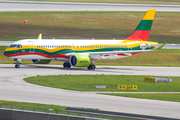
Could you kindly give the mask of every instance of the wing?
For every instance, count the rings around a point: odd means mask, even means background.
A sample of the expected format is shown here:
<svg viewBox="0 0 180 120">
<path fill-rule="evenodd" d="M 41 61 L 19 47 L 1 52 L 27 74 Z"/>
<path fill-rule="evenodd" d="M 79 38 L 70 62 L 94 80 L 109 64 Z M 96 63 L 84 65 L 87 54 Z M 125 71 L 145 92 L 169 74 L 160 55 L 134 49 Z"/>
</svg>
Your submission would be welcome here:
<svg viewBox="0 0 180 120">
<path fill-rule="evenodd" d="M 113 59 L 116 58 L 116 59 L 120 58 L 120 56 L 126 57 L 131 56 L 138 53 L 146 52 L 153 51 L 151 50 L 130 50 L 128 51 L 111 51 L 97 52 L 90 52 L 76 53 L 68 53 L 64 56 L 70 56 L 68 57 L 73 56 L 77 54 L 87 55 L 91 57 L 93 59 L 105 59 L 109 57 L 109 59 L 111 55 L 111 58 L 114 57 Z"/>
</svg>

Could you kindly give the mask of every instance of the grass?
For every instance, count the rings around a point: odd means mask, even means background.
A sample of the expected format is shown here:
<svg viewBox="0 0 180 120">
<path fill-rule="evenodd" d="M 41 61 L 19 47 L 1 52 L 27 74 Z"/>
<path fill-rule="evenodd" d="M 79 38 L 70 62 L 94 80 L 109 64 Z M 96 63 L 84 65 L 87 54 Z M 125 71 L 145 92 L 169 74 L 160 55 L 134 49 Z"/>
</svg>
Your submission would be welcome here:
<svg viewBox="0 0 180 120">
<path fill-rule="evenodd" d="M 178 49 L 159 49 L 154 51 L 148 52 L 147 52 L 139 54 L 133 56 L 120 59 L 112 60 L 99 60 L 95 61 L 95 64 L 98 65 L 114 65 L 119 66 L 119 65 L 142 66 L 180 66 L 180 50 Z M 9 64 L 16 63 L 13 60 L 13 59 L 5 57 L 3 54 L 3 51 L 8 47 L 6 46 L 0 46 L 0 63 L 3 64 Z M 31 60 L 22 60 L 24 61 L 20 62 L 22 64 L 32 64 Z M 63 62 L 52 60 L 50 64 L 61 64 L 61 66 Z"/>
<path fill-rule="evenodd" d="M 68 114 L 68 112 L 62 111 L 60 110 L 64 110 L 67 109 L 67 106 L 54 105 L 46 104 L 32 103 L 24 102 L 8 101 L 4 100 L 0 100 L 0 108 L 9 108 L 23 110 L 21 109 L 31 111 L 42 112 L 46 112 L 47 109 L 53 109 L 53 110 L 48 112 L 52 113 L 67 114 Z M 79 113 L 69 113 L 69 115 L 75 115 L 79 116 Z M 97 108 L 83 108 L 85 109 L 89 109 L 98 110 Z M 87 117 L 90 115 L 85 114 L 80 116 L 87 116 Z"/>
<path fill-rule="evenodd" d="M 132 94 L 128 93 L 130 94 L 126 94 L 112 93 L 107 93 L 106 95 L 120 96 L 125 97 L 137 98 L 146 99 L 161 100 L 165 101 L 169 101 L 180 102 L 180 94 L 156 94 L 150 93 L 136 94 Z"/>
<path fill-rule="evenodd" d="M 9 108 L 13 107 L 13 109 L 22 109 L 24 106 L 24 110 L 28 110 L 33 111 L 35 107 L 35 111 L 45 112 L 46 109 L 53 109 L 55 110 L 50 112 L 54 112 L 58 110 L 64 109 L 68 108 L 66 106 L 54 105 L 43 104 L 35 103 L 21 102 L 10 101 L 0 100 L 0 104 L 4 104 L 0 107 L 5 108 Z"/>
<path fill-rule="evenodd" d="M 30 38 L 37 38 L 39 33 L 43 33 L 43 38 L 62 38 L 75 39 L 73 38 L 82 39 L 93 39 L 91 38 L 100 39 L 124 39 L 131 35 L 133 31 L 136 27 L 145 14 L 145 12 L 1 12 L 0 15 L 1 16 L 0 23 L 1 28 L 0 31 L 0 40 L 14 40 Z M 174 43 L 180 43 L 179 39 L 180 37 L 180 20 L 179 22 L 180 16 L 180 12 L 157 12 L 154 20 L 151 32 L 149 39 L 151 41 L 163 42 Z M 28 20 L 28 24 L 23 24 L 24 20 Z"/>
<path fill-rule="evenodd" d="M 147 76 L 139 76 L 131 75 L 133 76 L 123 75 L 57 75 L 53 76 L 41 76 L 25 78 L 24 80 L 27 82 L 44 86 L 59 88 L 72 90 L 81 91 L 120 91 L 143 92 L 180 92 L 180 88 L 179 90 L 180 84 L 180 77 L 171 77 L 172 81 L 172 83 L 152 83 L 144 82 L 144 77 L 149 77 Z M 117 89 L 117 85 L 137 85 L 139 89 L 135 90 L 119 90 Z M 106 89 L 97 89 L 96 90 L 95 85 L 106 85 Z"/>
<path fill-rule="evenodd" d="M 29 0 L 32 1 L 42 1 L 57 2 L 83 2 L 98 3 L 124 3 L 139 4 L 180 4 L 180 1 L 178 0 Z M 24 0 L 19 0 L 22 1 Z"/>
<path fill-rule="evenodd" d="M 20 102 L 10 101 L 0 100 L 0 108 L 10 108 L 12 107 L 14 109 L 19 109 L 23 110 L 22 109 L 30 111 L 34 111 L 34 110 L 38 112 L 44 112 L 48 109 L 53 109 L 53 111 L 48 111 L 51 113 L 57 113 L 57 110 L 59 114 L 63 114 L 74 115 L 79 116 L 79 113 L 69 113 L 64 111 L 60 111 L 60 110 L 64 110 L 68 107 L 64 106 L 56 105 L 40 104 L 36 103 Z M 81 116 L 90 117 L 92 117 L 91 115 L 85 114 L 81 114 Z M 93 117 L 98 118 L 103 118 L 103 116 L 96 116 L 94 115 Z M 122 118 L 117 118 L 117 120 L 126 120 L 128 119 Z M 113 119 L 113 117 L 111 117 L 105 116 L 106 119 Z M 91 109 L 93 108 L 84 108 L 87 109 Z M 97 108 L 95 109 L 92 110 L 98 110 Z"/>
</svg>

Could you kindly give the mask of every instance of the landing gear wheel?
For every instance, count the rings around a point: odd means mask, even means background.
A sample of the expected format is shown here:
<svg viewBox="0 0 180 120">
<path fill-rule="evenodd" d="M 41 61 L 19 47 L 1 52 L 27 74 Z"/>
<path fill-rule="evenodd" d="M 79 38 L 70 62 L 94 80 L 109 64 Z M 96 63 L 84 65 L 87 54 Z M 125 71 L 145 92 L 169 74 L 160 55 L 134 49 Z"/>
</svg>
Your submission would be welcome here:
<svg viewBox="0 0 180 120">
<path fill-rule="evenodd" d="M 15 65 L 15 68 L 20 68 L 20 65 Z"/>
<path fill-rule="evenodd" d="M 66 68 L 66 63 L 67 62 L 63 63 L 63 67 Z"/>
<path fill-rule="evenodd" d="M 65 62 L 64 64 L 63 62 L 63 67 L 66 68 L 71 68 L 71 66 L 69 62 Z"/>
<path fill-rule="evenodd" d="M 19 61 L 17 59 L 16 63 L 15 68 L 20 68 Z"/>
<path fill-rule="evenodd" d="M 93 71 L 96 67 L 93 63 L 92 68 Z"/>
<path fill-rule="evenodd" d="M 71 67 L 70 63 L 68 63 L 66 64 L 67 68 L 71 68 Z"/>
<path fill-rule="evenodd" d="M 93 70 L 97 67 L 93 64 L 91 64 L 88 68 L 87 66 L 88 70 Z"/>
</svg>

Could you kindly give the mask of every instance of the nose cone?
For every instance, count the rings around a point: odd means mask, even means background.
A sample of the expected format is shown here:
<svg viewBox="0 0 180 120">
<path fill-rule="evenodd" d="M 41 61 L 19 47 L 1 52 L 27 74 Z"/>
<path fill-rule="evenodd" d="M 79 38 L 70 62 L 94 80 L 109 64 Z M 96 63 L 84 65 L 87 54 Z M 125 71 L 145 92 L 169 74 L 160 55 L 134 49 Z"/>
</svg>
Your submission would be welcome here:
<svg viewBox="0 0 180 120">
<path fill-rule="evenodd" d="M 3 53 L 6 57 L 7 52 L 5 51 Z"/>
<path fill-rule="evenodd" d="M 7 48 L 3 53 L 7 58 L 8 53 L 7 49 L 9 48 Z"/>
</svg>

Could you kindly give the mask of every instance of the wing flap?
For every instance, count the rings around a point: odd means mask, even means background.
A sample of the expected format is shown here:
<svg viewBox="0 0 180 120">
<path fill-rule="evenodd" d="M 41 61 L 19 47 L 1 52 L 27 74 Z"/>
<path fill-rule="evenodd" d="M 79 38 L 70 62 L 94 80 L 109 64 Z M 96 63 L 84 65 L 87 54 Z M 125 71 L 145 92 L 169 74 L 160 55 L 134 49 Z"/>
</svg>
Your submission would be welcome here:
<svg viewBox="0 0 180 120">
<path fill-rule="evenodd" d="M 128 55 L 126 56 L 131 56 L 132 54 L 131 53 L 145 52 L 153 51 L 151 50 L 131 50 L 129 51 L 112 51 L 98 52 L 94 52 L 80 53 L 68 53 L 64 56 L 71 56 L 79 54 L 84 55 L 90 55 L 88 56 L 93 55 L 100 55 L 101 56 L 113 54 L 114 55 L 115 54 L 122 53 Z"/>
</svg>

